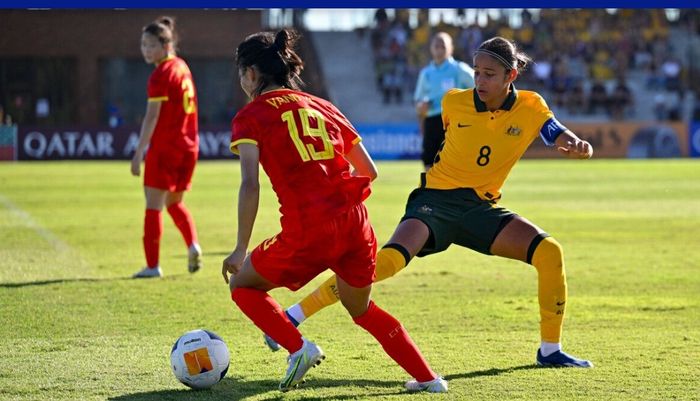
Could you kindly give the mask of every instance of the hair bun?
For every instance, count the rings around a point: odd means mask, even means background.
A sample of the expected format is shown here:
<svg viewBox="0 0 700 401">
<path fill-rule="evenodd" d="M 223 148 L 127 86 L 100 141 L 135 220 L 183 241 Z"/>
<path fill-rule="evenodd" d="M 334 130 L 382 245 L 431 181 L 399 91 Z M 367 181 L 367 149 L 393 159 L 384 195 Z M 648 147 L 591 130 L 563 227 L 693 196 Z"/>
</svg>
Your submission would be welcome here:
<svg viewBox="0 0 700 401">
<path fill-rule="evenodd" d="M 276 35 L 272 47 L 277 51 L 281 53 L 285 51 L 288 46 L 288 42 L 290 38 L 289 32 L 285 29 L 281 29 Z"/>
<path fill-rule="evenodd" d="M 162 16 L 157 19 L 157 23 L 158 22 L 166 26 L 172 30 L 174 30 L 175 24 L 174 18 L 172 17 L 166 16 Z"/>
</svg>

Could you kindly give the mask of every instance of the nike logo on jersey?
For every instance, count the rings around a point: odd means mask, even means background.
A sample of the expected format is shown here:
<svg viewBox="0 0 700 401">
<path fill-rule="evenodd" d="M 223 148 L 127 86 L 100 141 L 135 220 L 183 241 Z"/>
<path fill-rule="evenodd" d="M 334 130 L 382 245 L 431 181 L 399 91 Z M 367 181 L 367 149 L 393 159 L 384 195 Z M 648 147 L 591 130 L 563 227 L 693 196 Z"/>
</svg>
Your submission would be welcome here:
<svg viewBox="0 0 700 401">
<path fill-rule="evenodd" d="M 458 128 L 464 128 L 469 127 L 472 125 L 458 123 L 458 125 L 457 123 Z"/>
</svg>

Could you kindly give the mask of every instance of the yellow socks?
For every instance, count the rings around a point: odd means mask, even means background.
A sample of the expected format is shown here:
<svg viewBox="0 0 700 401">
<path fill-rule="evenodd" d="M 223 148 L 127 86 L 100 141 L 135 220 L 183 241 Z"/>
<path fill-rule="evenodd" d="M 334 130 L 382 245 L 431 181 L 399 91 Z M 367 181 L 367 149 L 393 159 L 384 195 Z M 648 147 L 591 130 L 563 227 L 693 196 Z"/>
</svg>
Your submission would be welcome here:
<svg viewBox="0 0 700 401">
<path fill-rule="evenodd" d="M 332 275 L 315 290 L 299 302 L 299 305 L 303 313 L 303 319 L 305 319 L 316 313 L 322 309 L 335 303 L 339 300 L 336 280 L 336 276 Z"/>
<path fill-rule="evenodd" d="M 377 259 L 375 273 L 376 277 L 375 282 L 381 281 L 394 275 L 404 268 L 410 260 L 410 256 L 405 248 L 397 244 L 386 244 L 377 254 Z"/>
<path fill-rule="evenodd" d="M 541 319 L 540 323 L 542 342 L 560 343 L 567 296 L 567 289 L 562 247 L 556 240 L 550 237 L 544 237 L 548 234 L 540 234 L 532 243 L 528 252 L 528 260 L 538 271 L 538 294 Z"/>
<path fill-rule="evenodd" d="M 299 323 L 324 308 L 333 304 L 339 300 L 336 280 L 336 276 L 334 275 L 323 283 L 314 291 L 299 302 L 303 316 L 294 316 L 302 320 Z M 406 250 L 401 245 L 395 244 L 388 244 L 377 253 L 376 271 L 375 269 L 376 278 L 375 282 L 381 281 L 392 276 L 405 267 L 410 260 L 410 256 Z"/>
</svg>

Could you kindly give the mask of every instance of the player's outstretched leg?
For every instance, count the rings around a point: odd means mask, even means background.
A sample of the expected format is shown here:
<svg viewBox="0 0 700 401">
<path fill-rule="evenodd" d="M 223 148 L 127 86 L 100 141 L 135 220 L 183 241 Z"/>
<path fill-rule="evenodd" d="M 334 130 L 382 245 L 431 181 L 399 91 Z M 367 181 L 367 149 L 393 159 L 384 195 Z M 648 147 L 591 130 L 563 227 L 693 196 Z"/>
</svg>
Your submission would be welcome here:
<svg viewBox="0 0 700 401">
<path fill-rule="evenodd" d="M 538 271 L 538 286 L 541 320 L 541 332 L 542 340 L 540 348 L 537 352 L 536 361 L 538 365 L 548 367 L 570 367 L 589 368 L 594 366 L 590 361 L 577 358 L 561 351 L 561 337 L 567 297 L 567 288 L 562 246 L 554 239 L 544 234 L 539 234 L 533 241 L 530 248 L 534 250 L 528 253 L 528 260 Z"/>
<path fill-rule="evenodd" d="M 343 304 L 355 323 L 373 336 L 379 343 L 387 354 L 417 382 L 423 383 L 435 381 L 439 376 L 430 367 L 404 327 L 398 320 L 375 304 L 370 298 L 372 284 L 362 287 L 355 287 L 338 277 L 339 295 Z M 447 391 L 446 385 L 443 391 Z"/>
<path fill-rule="evenodd" d="M 290 307 L 285 311 L 291 322 L 297 326 L 324 308 L 333 304 L 339 300 L 336 277 L 334 274 L 324 282 L 315 290 L 298 303 Z M 394 275 L 405 267 L 411 259 L 409 252 L 402 245 L 390 243 L 384 246 L 377 254 L 376 268 L 375 273 L 376 275 L 375 282 L 381 281 Z M 273 353 L 281 348 L 271 337 L 264 335 L 264 342 Z"/>
<path fill-rule="evenodd" d="M 243 313 L 251 319 L 256 326 L 276 339 L 277 343 L 281 344 L 289 353 L 287 370 L 279 385 L 280 391 L 287 391 L 297 386 L 311 367 L 318 365 L 325 356 L 318 346 L 302 337 L 300 332 L 285 317 L 280 306 L 267 292 L 252 288 L 238 287 L 231 290 L 231 296 L 233 300 Z"/>
</svg>

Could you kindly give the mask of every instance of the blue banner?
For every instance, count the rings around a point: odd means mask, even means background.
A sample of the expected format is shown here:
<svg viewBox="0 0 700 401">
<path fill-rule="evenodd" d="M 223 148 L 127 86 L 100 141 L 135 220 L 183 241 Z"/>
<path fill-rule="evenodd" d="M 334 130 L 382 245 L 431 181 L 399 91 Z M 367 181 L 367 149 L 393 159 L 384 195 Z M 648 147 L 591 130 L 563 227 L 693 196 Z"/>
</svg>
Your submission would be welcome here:
<svg viewBox="0 0 700 401">
<path fill-rule="evenodd" d="M 689 124 L 689 153 L 690 157 L 700 157 L 700 121 L 694 121 Z"/>
<path fill-rule="evenodd" d="M 362 142 L 374 160 L 420 159 L 422 150 L 422 140 L 417 123 L 411 124 L 356 124 L 354 125 L 362 138 Z"/>
</svg>

